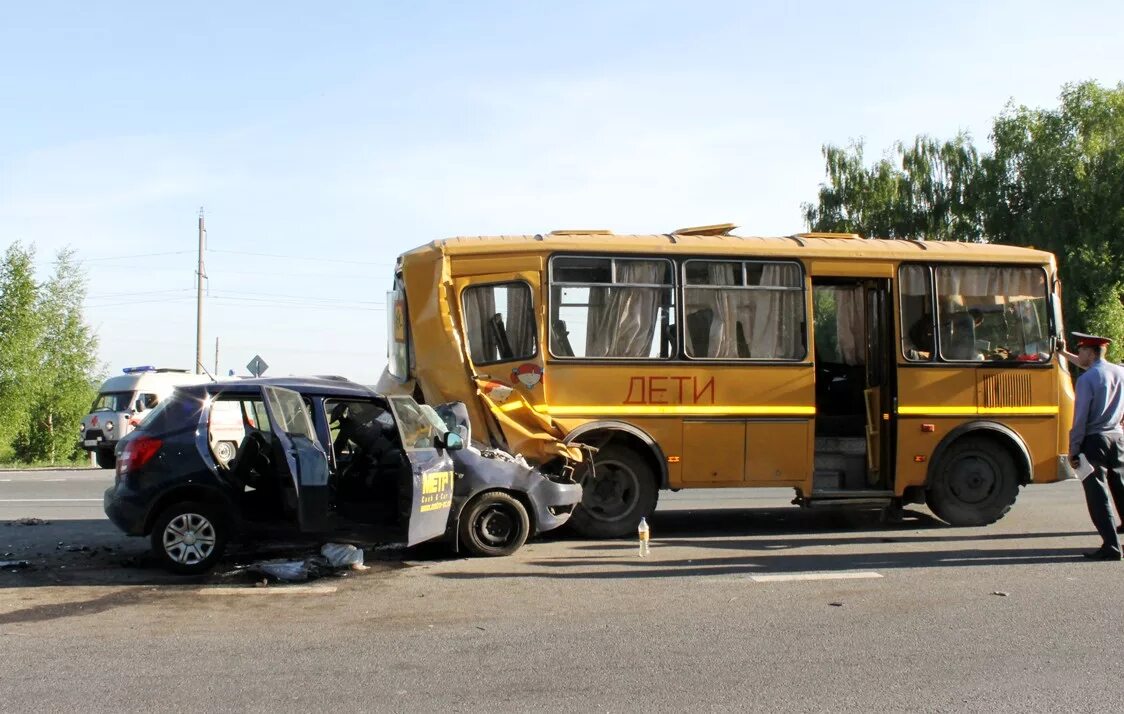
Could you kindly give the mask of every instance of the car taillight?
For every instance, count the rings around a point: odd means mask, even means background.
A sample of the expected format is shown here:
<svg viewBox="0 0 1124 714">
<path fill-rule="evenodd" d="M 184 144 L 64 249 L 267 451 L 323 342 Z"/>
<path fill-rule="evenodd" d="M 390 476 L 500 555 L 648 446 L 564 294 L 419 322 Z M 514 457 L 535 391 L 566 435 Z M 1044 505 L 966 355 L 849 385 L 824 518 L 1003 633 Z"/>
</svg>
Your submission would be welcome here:
<svg viewBox="0 0 1124 714">
<path fill-rule="evenodd" d="M 117 475 L 122 476 L 133 470 L 140 469 L 156 455 L 162 446 L 162 439 L 146 436 L 139 436 L 127 442 L 121 455 L 117 462 Z"/>
</svg>

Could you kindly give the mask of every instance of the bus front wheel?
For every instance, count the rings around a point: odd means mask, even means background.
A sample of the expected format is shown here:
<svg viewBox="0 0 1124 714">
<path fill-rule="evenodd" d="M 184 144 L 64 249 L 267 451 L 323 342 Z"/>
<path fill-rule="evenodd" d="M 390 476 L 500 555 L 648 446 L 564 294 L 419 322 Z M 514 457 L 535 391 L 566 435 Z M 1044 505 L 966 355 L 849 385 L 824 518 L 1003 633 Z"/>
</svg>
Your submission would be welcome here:
<svg viewBox="0 0 1124 714">
<path fill-rule="evenodd" d="M 576 532 L 586 537 L 613 538 L 635 534 L 641 518 L 650 516 L 655 509 L 658 496 L 655 474 L 648 460 L 631 448 L 616 444 L 610 444 L 602 449 L 594 456 L 595 475 L 583 479 L 582 502 L 575 510 L 569 522 Z"/>
<path fill-rule="evenodd" d="M 1007 449 L 995 440 L 984 437 L 964 437 L 951 445 L 942 456 L 926 494 L 927 505 L 941 519 L 954 526 L 984 526 L 999 520 L 1010 510 L 1017 497 L 1018 483 L 1015 462 Z"/>
</svg>

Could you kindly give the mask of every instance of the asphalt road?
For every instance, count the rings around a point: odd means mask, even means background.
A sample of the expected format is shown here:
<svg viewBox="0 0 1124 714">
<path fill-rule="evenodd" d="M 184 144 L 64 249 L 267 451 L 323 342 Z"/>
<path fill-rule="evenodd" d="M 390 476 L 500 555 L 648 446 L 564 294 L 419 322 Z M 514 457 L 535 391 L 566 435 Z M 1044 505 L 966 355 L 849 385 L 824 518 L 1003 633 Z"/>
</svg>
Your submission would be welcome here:
<svg viewBox="0 0 1124 714">
<path fill-rule="evenodd" d="M 240 578 L 185 581 L 145 568 L 142 540 L 119 537 L 101 514 L 98 500 L 111 475 L 89 472 L 0 473 L 0 547 L 34 562 L 28 571 L 0 571 L 0 678 L 6 710 L 159 711 L 178 709 L 431 711 L 636 710 L 871 711 L 1114 711 L 1124 690 L 1120 614 L 1124 564 L 1083 562 L 1078 554 L 1097 545 L 1077 483 L 1025 488 L 1010 515 L 984 529 L 948 529 L 918 507 L 903 524 L 883 525 L 875 517 L 803 511 L 786 505 L 792 494 L 776 490 L 665 493 L 652 524 L 652 555 L 639 559 L 632 542 L 540 538 L 509 559 L 460 559 L 437 547 L 407 553 L 402 561 L 381 561 L 367 574 L 297 586 L 254 587 Z M 50 520 L 44 525 L 7 524 L 29 515 Z"/>
</svg>

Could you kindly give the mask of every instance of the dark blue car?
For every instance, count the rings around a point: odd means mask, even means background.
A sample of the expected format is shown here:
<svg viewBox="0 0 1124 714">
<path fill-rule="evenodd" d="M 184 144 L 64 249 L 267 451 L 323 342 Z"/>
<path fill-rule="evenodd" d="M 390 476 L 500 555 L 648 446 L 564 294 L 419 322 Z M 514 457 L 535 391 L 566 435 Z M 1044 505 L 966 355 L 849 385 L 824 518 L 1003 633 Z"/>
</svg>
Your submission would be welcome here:
<svg viewBox="0 0 1124 714">
<path fill-rule="evenodd" d="M 276 378 L 219 382 L 182 387 L 160 404 L 125 442 L 118 459 L 115 483 L 104 495 L 105 512 L 126 534 L 150 537 L 154 553 L 170 571 L 200 573 L 213 567 L 232 538 L 276 531 L 276 525 L 306 533 L 374 532 L 412 545 L 448 534 L 454 546 L 478 555 L 506 555 L 520 548 L 529 535 L 562 525 L 582 496 L 579 484 L 551 479 L 513 456 L 471 446 L 468 431 L 458 418 L 464 408 L 445 404 L 438 412 L 405 396 L 382 396 L 360 385 L 337 378 Z"/>
</svg>

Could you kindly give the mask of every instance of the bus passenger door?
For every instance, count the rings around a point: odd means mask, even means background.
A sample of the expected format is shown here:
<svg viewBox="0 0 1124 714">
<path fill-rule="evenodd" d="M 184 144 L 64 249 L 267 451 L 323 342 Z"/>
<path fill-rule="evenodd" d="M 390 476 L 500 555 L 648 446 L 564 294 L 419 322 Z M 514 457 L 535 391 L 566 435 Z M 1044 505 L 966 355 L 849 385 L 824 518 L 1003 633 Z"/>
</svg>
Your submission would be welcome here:
<svg viewBox="0 0 1124 714">
<path fill-rule="evenodd" d="M 864 392 L 866 453 L 867 457 L 867 485 L 873 488 L 889 488 L 893 469 L 885 467 L 893 463 L 894 424 L 895 412 L 893 404 L 896 352 L 892 336 L 893 317 L 890 284 L 885 280 L 867 280 L 865 284 L 867 378 Z"/>
<path fill-rule="evenodd" d="M 889 280 L 853 276 L 832 276 L 813 278 L 815 325 L 816 394 L 816 428 L 813 496 L 846 498 L 860 492 L 890 488 L 884 465 L 890 463 L 889 452 L 893 445 L 894 349 L 891 338 L 893 322 Z"/>
<path fill-rule="evenodd" d="M 492 442 L 513 452 L 540 458 L 544 456 L 543 449 L 562 436 L 552 426 L 549 418 L 535 408 L 545 404 L 543 378 L 543 354 L 538 327 L 543 319 L 540 287 L 541 273 L 528 270 L 501 274 L 486 274 L 456 279 L 455 285 L 467 364 L 477 388 L 480 407 L 484 410 L 484 423 L 492 425 Z"/>
</svg>

